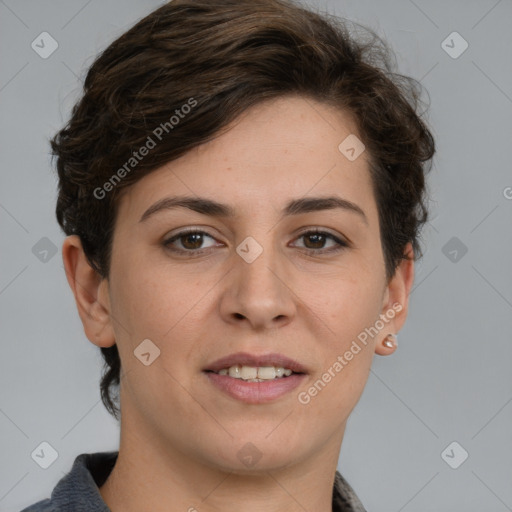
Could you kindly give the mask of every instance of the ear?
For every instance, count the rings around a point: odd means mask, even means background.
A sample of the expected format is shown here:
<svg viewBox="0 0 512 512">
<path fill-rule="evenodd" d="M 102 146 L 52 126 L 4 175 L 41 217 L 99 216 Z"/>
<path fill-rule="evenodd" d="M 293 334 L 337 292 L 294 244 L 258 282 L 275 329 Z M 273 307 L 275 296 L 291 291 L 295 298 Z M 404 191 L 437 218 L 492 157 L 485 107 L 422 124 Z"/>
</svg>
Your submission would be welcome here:
<svg viewBox="0 0 512 512">
<path fill-rule="evenodd" d="M 108 290 L 108 280 L 101 277 L 90 265 L 83 250 L 80 238 L 76 235 L 70 235 L 63 241 L 62 254 L 67 280 L 74 295 L 77 307 L 87 338 L 94 344 L 100 347 L 109 347 L 115 344 L 115 339 L 110 316 L 110 304 Z"/>
<path fill-rule="evenodd" d="M 375 352 L 380 355 L 389 355 L 396 349 L 387 347 L 381 343 L 389 334 L 397 334 L 403 326 L 407 317 L 409 297 L 414 279 L 414 254 L 412 244 L 408 243 L 405 248 L 404 255 L 408 259 L 403 259 L 397 268 L 394 275 L 386 286 L 381 314 L 389 319 L 376 339 Z"/>
</svg>

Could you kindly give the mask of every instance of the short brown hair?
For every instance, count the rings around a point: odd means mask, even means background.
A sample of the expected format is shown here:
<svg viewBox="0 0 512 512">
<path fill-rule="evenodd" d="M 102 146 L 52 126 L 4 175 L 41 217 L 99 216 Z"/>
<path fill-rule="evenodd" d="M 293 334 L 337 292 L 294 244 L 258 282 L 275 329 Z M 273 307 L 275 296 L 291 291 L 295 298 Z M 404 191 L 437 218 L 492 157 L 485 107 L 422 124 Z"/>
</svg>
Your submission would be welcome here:
<svg viewBox="0 0 512 512">
<path fill-rule="evenodd" d="M 392 54 L 385 42 L 369 29 L 357 37 L 351 35 L 346 20 L 305 9 L 289 0 L 173 0 L 149 14 L 111 44 L 96 58 L 85 78 L 83 95 L 74 107 L 69 121 L 50 142 L 56 160 L 59 182 L 56 217 L 66 235 L 78 234 L 90 265 L 105 279 L 109 276 L 113 231 L 119 199 L 123 190 L 157 168 L 216 136 L 245 110 L 259 102 L 289 94 L 297 94 L 317 100 L 352 114 L 369 156 L 373 188 L 379 214 L 380 229 L 387 279 L 391 278 L 404 255 L 405 244 L 412 242 L 415 260 L 420 257 L 419 231 L 427 219 L 425 173 L 430 170 L 435 149 L 433 137 L 417 112 L 421 93 L 420 83 L 393 71 Z M 103 404 L 118 421 L 120 412 L 110 392 L 119 385 L 121 362 L 115 345 L 101 350 L 105 363 L 100 385 Z M 162 139 L 139 160 L 133 154 L 156 138 L 155 129 Z"/>
</svg>

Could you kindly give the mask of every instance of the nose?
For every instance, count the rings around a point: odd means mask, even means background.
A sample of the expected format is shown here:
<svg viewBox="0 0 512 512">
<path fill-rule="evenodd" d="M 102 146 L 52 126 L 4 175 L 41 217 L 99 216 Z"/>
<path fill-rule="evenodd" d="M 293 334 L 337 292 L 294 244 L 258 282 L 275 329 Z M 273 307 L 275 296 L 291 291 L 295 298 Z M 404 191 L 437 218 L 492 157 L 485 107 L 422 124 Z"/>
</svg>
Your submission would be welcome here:
<svg viewBox="0 0 512 512">
<path fill-rule="evenodd" d="M 255 330 L 270 329 L 287 324 L 296 313 L 296 304 L 289 269 L 287 269 L 285 259 L 266 246 L 256 259 L 249 263 L 237 253 L 233 254 L 234 266 L 226 276 L 225 290 L 221 300 L 221 314 L 225 321 L 236 324 L 247 323 Z"/>
</svg>

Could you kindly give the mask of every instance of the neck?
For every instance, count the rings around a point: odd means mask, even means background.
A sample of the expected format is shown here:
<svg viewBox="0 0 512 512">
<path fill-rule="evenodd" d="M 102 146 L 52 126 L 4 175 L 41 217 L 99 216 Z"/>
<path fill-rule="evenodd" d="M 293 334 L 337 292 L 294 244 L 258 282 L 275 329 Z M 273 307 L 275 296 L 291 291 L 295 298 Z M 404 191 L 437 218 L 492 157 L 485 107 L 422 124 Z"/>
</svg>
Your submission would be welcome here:
<svg viewBox="0 0 512 512">
<path fill-rule="evenodd" d="M 262 511 L 273 512 L 281 511 L 300 512 L 311 510 L 318 512 L 332 512 L 332 493 L 335 473 L 344 430 L 332 436 L 324 446 L 307 459 L 285 467 L 267 469 L 244 474 L 206 464 L 177 449 L 155 441 L 155 436 L 145 436 L 133 435 L 131 430 L 121 428 L 121 438 L 118 458 L 115 466 L 100 491 L 103 499 L 112 512 L 133 512 L 143 510 L 162 511 L 217 512 L 229 509 L 250 512 Z"/>
</svg>

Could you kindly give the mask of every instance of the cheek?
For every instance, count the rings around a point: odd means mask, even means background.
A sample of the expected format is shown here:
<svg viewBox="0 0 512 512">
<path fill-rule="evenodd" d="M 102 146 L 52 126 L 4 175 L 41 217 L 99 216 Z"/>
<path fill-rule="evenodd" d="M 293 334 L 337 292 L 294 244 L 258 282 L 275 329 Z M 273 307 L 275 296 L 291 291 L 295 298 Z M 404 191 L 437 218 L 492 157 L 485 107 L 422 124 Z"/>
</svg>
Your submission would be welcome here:
<svg viewBox="0 0 512 512">
<path fill-rule="evenodd" d="M 323 282 L 321 286 L 312 282 L 306 283 L 301 296 L 307 297 L 306 303 L 311 310 L 322 322 L 328 337 L 338 349 L 355 337 L 364 329 L 375 322 L 380 312 L 382 298 L 380 292 L 377 276 L 353 271 L 349 276 L 345 273 L 332 276 L 328 281 Z"/>
<path fill-rule="evenodd" d="M 310 400 L 310 410 L 315 412 L 317 428 L 322 429 L 326 426 L 342 423 L 358 402 L 366 384 L 373 358 L 374 348 L 374 339 L 368 332 L 369 327 L 373 326 L 380 312 L 380 300 L 374 288 L 363 288 L 362 283 L 344 284 L 328 296 L 318 300 L 313 313 L 321 320 L 318 326 L 323 334 L 316 339 L 316 349 L 319 364 L 315 375 L 302 390 L 304 402 Z"/>
<path fill-rule="evenodd" d="M 364 387 L 373 358 L 373 333 L 370 329 L 379 317 L 382 299 L 374 279 L 338 279 L 337 286 L 329 286 L 328 291 L 318 292 L 310 298 L 308 305 L 318 320 L 316 346 L 318 351 L 320 366 L 317 377 L 329 388 L 316 403 L 328 402 L 337 409 L 345 409 L 354 405 L 353 399 L 357 400 Z"/>
<path fill-rule="evenodd" d="M 200 282 L 199 276 L 184 276 L 182 272 L 171 271 L 167 268 L 142 262 L 133 261 L 128 269 L 120 270 L 116 278 L 117 287 L 115 291 L 115 308 L 114 313 L 125 320 L 130 326 L 129 330 L 132 336 L 137 335 L 161 337 L 183 318 L 204 293 L 204 283 Z"/>
<path fill-rule="evenodd" d="M 151 339 L 160 349 L 159 362 L 167 368 L 172 368 L 173 374 L 180 375 L 184 373 L 189 361 L 197 356 L 198 327 L 204 325 L 204 318 L 214 306 L 211 302 L 213 295 L 207 293 L 212 286 L 205 282 L 204 275 L 186 275 L 182 272 L 170 272 L 164 269 L 151 270 L 147 266 L 139 269 L 133 268 L 124 279 L 118 279 L 113 316 L 124 326 L 116 329 L 122 350 L 129 359 L 128 363 L 134 359 L 128 352 L 132 352 L 145 339 Z"/>
<path fill-rule="evenodd" d="M 164 279 L 162 274 L 163 270 L 151 271 L 146 267 L 139 269 L 133 267 L 124 279 L 118 274 L 112 310 L 118 346 L 123 367 L 127 373 L 131 394 L 143 410 L 153 403 L 154 410 L 160 410 L 153 402 L 162 399 L 161 407 L 168 400 L 172 400 L 177 408 L 190 405 L 179 383 L 186 383 L 190 376 L 190 369 L 197 357 L 197 327 L 202 324 L 199 317 L 204 315 L 205 299 L 201 300 L 205 293 L 204 284 L 198 278 L 194 281 L 183 276 L 176 277 L 170 274 Z M 146 367 L 133 355 L 142 340 L 150 339 L 160 351 L 155 360 Z M 153 350 L 150 344 L 149 351 Z"/>
</svg>

